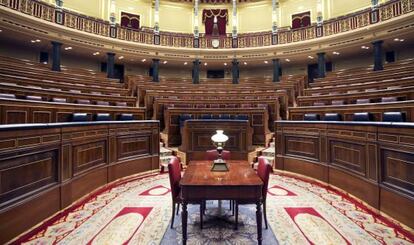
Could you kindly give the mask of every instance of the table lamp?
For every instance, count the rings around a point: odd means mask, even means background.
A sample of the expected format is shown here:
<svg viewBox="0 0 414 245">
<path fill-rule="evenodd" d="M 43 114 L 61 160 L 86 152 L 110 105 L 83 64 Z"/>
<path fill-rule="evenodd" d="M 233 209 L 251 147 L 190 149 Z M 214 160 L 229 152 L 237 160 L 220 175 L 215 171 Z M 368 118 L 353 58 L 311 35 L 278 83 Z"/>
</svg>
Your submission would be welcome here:
<svg viewBox="0 0 414 245">
<path fill-rule="evenodd" d="M 228 167 L 226 163 L 222 158 L 223 146 L 224 148 L 225 143 L 228 139 L 228 136 L 223 133 L 225 131 L 221 130 L 216 130 L 216 134 L 214 134 L 211 138 L 211 139 L 213 142 L 213 143 L 217 148 L 218 155 L 218 159 L 214 160 L 213 165 L 211 169 L 211 171 L 229 171 Z"/>
</svg>

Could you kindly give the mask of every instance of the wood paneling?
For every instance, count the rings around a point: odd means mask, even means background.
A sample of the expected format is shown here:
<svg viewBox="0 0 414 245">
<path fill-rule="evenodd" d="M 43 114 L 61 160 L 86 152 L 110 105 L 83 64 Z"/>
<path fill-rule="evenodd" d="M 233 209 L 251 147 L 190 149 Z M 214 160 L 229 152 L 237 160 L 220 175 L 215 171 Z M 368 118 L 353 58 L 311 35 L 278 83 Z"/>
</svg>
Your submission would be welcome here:
<svg viewBox="0 0 414 245">
<path fill-rule="evenodd" d="M 268 110 L 264 108 L 205 108 L 201 110 L 197 108 L 168 108 L 165 112 L 165 124 L 166 126 L 163 132 L 168 136 L 168 146 L 181 145 L 181 130 L 179 123 L 179 115 L 191 115 L 193 119 L 199 119 L 203 115 L 208 114 L 212 114 L 214 118 L 225 114 L 230 116 L 241 115 L 245 115 L 247 116 L 251 126 L 253 129 L 253 145 L 265 145 L 269 142 L 271 135 L 268 125 Z"/>
<path fill-rule="evenodd" d="M 330 148 L 329 151 L 329 163 L 336 166 L 353 172 L 362 176 L 365 176 L 366 164 L 365 154 L 366 150 L 366 146 L 363 144 L 358 144 L 355 142 L 345 142 L 336 140 L 332 140 L 328 143 Z"/>
<path fill-rule="evenodd" d="M 56 212 L 70 205 L 75 201 L 89 194 L 99 187 L 119 178 L 146 171 L 158 169 L 159 165 L 159 121 L 128 121 L 130 122 L 94 123 L 64 123 L 64 124 L 0 126 L 0 222 L 0 243 L 6 242 Z"/>
<path fill-rule="evenodd" d="M 381 188 L 380 199 L 380 206 L 382 211 L 388 214 L 392 214 L 394 218 L 412 228 L 414 227 L 414 220 L 413 216 L 414 204 L 413 198 L 409 196 L 401 195 L 393 191 L 391 191 L 387 188 Z"/>
<path fill-rule="evenodd" d="M 275 166 L 279 169 L 295 172 L 321 180 L 338 187 L 361 199 L 373 207 L 382 211 L 414 228 L 414 126 L 406 123 L 383 123 L 329 122 L 278 121 L 275 125 L 277 132 L 276 162 Z"/>
<path fill-rule="evenodd" d="M 120 161 L 124 160 L 132 156 L 142 156 L 151 154 L 151 144 L 150 135 L 146 136 L 132 137 L 122 137 L 118 138 L 117 143 L 118 147 L 116 148 L 118 149 L 117 153 L 117 160 Z"/>
<path fill-rule="evenodd" d="M 341 169 L 329 168 L 329 178 L 328 183 L 340 188 L 364 201 L 374 208 L 378 209 L 380 208 L 379 203 L 379 188 L 378 184 L 370 182 L 365 179 L 359 178 L 352 175 Z"/>
<path fill-rule="evenodd" d="M 58 103 L 43 101 L 34 101 L 19 99 L 12 99 L 0 98 L 0 124 L 12 124 L 35 123 L 43 123 L 66 122 L 70 121 L 72 113 L 88 113 L 88 121 L 92 121 L 94 114 L 101 113 L 109 113 L 112 120 L 116 120 L 119 115 L 123 113 L 132 113 L 135 120 L 140 120 L 145 119 L 145 108 L 110 106 L 105 106 L 89 105 L 65 103 Z"/>
<path fill-rule="evenodd" d="M 207 150 L 216 149 L 211 140 L 211 136 L 215 134 L 217 129 L 223 130 L 225 135 L 226 135 L 230 138 L 226 143 L 224 149 L 231 152 L 231 159 L 238 160 L 248 160 L 248 152 L 253 151 L 252 144 L 252 137 L 253 131 L 249 121 L 235 120 L 198 120 L 187 120 L 184 124 L 182 131 L 182 143 L 178 150 L 186 153 L 186 161 L 187 163 L 192 160 L 205 160 Z"/>
<path fill-rule="evenodd" d="M 30 153 L 24 155 L 20 155 L 16 157 L 10 156 L 6 156 L 0 159 L 2 163 L 0 166 L 0 207 L 6 205 L 8 201 L 12 199 L 42 188 L 54 183 L 57 184 L 58 178 L 57 174 L 58 156 L 58 149 L 40 152 Z"/>
<path fill-rule="evenodd" d="M 0 243 L 3 244 L 10 240 L 14 237 L 31 228 L 46 218 L 49 217 L 57 212 L 61 209 L 61 205 L 60 198 L 61 194 L 59 186 L 55 186 L 35 195 L 32 195 L 23 202 L 18 205 L 16 205 L 9 209 L 3 209 L 0 213 L 0 229 L 1 233 L 0 238 Z"/>
<path fill-rule="evenodd" d="M 408 152 L 399 150 L 401 149 L 380 148 L 380 155 L 382 174 L 381 178 L 383 184 L 388 186 L 391 188 L 407 192 L 409 194 L 414 196 L 414 152 Z"/>
<path fill-rule="evenodd" d="M 74 163 L 73 168 L 74 175 L 79 174 L 91 168 L 94 168 L 100 165 L 107 163 L 106 158 L 107 149 L 106 148 L 106 141 L 97 141 L 99 142 L 94 142 L 73 146 L 72 152 L 73 156 L 72 158 Z"/>
<path fill-rule="evenodd" d="M 284 144 L 285 146 L 285 154 L 288 155 L 292 155 L 296 156 L 297 155 L 307 158 L 311 159 L 309 160 L 319 161 L 319 138 L 306 136 L 305 137 L 301 137 L 293 136 L 289 135 L 284 138 L 285 140 Z"/>
<path fill-rule="evenodd" d="M 402 112 L 406 114 L 406 118 L 407 122 L 414 122 L 414 103 L 412 99 L 408 101 L 404 101 L 384 103 L 355 104 L 343 105 L 312 106 L 308 106 L 292 107 L 289 108 L 289 120 L 303 120 L 305 114 L 310 113 L 314 113 L 319 114 L 322 119 L 325 113 L 336 113 L 341 114 L 344 121 L 352 121 L 353 113 L 364 112 L 369 112 L 373 115 L 374 121 L 382 121 L 382 114 L 385 112 Z"/>
</svg>

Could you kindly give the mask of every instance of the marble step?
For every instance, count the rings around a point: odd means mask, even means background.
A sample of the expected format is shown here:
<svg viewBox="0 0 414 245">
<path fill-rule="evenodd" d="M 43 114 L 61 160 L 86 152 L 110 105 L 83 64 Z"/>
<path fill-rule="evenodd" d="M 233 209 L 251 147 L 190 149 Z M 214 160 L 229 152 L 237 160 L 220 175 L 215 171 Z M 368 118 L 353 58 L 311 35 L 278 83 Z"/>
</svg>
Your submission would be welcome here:
<svg viewBox="0 0 414 245">
<path fill-rule="evenodd" d="M 274 159 L 275 155 L 275 149 L 274 147 L 270 147 L 262 151 L 262 155 L 264 156 L 273 157 Z"/>
<path fill-rule="evenodd" d="M 163 172 L 168 172 L 168 167 L 167 167 L 170 160 L 173 156 L 173 151 L 169 149 L 162 146 L 162 143 L 160 143 L 160 162 L 159 160 L 160 167 L 160 171 Z"/>
</svg>

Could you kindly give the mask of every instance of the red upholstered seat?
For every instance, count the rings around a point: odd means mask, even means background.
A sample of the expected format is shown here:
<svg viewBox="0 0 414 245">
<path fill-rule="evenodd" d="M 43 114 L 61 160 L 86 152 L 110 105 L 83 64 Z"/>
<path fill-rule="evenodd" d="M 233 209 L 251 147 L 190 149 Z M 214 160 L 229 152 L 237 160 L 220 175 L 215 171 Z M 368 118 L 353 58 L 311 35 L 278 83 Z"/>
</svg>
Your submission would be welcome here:
<svg viewBox="0 0 414 245">
<path fill-rule="evenodd" d="M 265 157 L 261 156 L 258 159 L 259 164 L 258 165 L 257 173 L 260 178 L 261 178 L 264 184 L 263 185 L 262 193 L 263 199 L 264 201 L 265 199 L 266 201 L 269 178 L 271 170 L 271 165 L 267 159 Z"/>
<path fill-rule="evenodd" d="M 182 204 L 180 183 L 181 177 L 181 165 L 179 160 L 177 157 L 173 156 L 168 165 L 168 169 L 172 199 L 172 207 L 173 205 L 172 214 L 172 219 L 170 227 L 173 228 L 174 220 L 175 214 L 176 216 L 175 209 L 177 203 L 177 214 L 178 214 L 180 202 Z M 204 201 L 198 204 L 200 204 L 200 226 L 202 229 L 203 217 Z"/>
<path fill-rule="evenodd" d="M 170 161 L 168 165 L 168 167 L 170 183 L 171 190 L 173 201 L 179 201 L 180 188 L 179 183 L 181 179 L 181 168 L 179 160 L 177 157 L 173 157 Z"/>
<path fill-rule="evenodd" d="M 206 156 L 207 160 L 212 161 L 218 159 L 218 153 L 216 149 L 212 150 L 210 150 L 206 151 Z M 222 159 L 225 160 L 230 160 L 231 155 L 230 152 L 231 151 L 223 150 L 222 155 Z"/>
<path fill-rule="evenodd" d="M 265 222 L 265 226 L 267 230 L 268 228 L 266 210 L 266 200 L 268 188 L 269 179 L 272 168 L 271 164 L 269 162 L 265 157 L 261 156 L 258 159 L 258 163 L 257 174 L 261 179 L 263 182 L 262 193 L 263 209 L 263 213 Z M 236 205 L 236 214 L 235 218 L 236 222 L 236 228 L 237 230 L 238 222 L 238 205 L 241 204 L 247 204 L 242 202 L 237 202 Z"/>
</svg>

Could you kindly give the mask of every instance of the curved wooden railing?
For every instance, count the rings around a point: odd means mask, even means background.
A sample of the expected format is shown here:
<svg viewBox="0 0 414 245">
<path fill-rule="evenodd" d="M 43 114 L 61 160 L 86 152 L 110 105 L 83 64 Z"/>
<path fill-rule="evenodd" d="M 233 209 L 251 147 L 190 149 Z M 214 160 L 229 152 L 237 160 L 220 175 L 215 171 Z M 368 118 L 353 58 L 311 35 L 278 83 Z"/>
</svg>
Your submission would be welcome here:
<svg viewBox="0 0 414 245">
<path fill-rule="evenodd" d="M 95 190 L 112 182 L 131 175 L 157 172 L 159 167 L 159 121 L 108 121 L 106 122 L 76 122 L 37 124 L 0 125 L 0 174 L 1 178 L 0 189 L 0 244 L 7 244 L 9 240 L 34 226 L 48 217 L 66 208 L 76 201 L 86 197 Z"/>
<path fill-rule="evenodd" d="M 298 173 L 324 182 L 341 189 L 365 202 L 372 207 L 390 216 L 408 226 L 414 228 L 414 181 L 411 174 L 414 170 L 414 165 L 412 161 L 414 157 L 414 123 L 370 122 L 331 122 L 321 121 L 317 122 L 303 121 L 275 121 L 277 149 L 276 147 L 275 169 Z"/>
<path fill-rule="evenodd" d="M 58 9 L 53 5 L 36 0 L 0 0 L 0 5 L 41 19 L 74 29 L 101 36 L 114 38 L 132 42 L 165 46 L 180 48 L 195 48 L 208 49 L 213 48 L 209 39 L 203 34 L 197 39 L 190 33 L 184 33 L 162 32 L 155 34 L 151 28 L 143 28 L 140 30 L 134 30 L 117 25 L 113 26 L 107 21 L 87 16 L 64 9 Z M 241 48 L 260 47 L 304 41 L 313 39 L 325 36 L 329 36 L 361 28 L 388 20 L 414 11 L 414 0 L 392 0 L 374 9 L 368 8 L 358 12 L 325 21 L 322 25 L 318 26 L 314 24 L 308 27 L 293 30 L 286 28 L 281 29 L 274 35 L 271 31 L 265 32 L 239 34 L 237 38 L 233 39 L 230 33 L 220 39 L 220 44 L 219 48 Z"/>
</svg>

